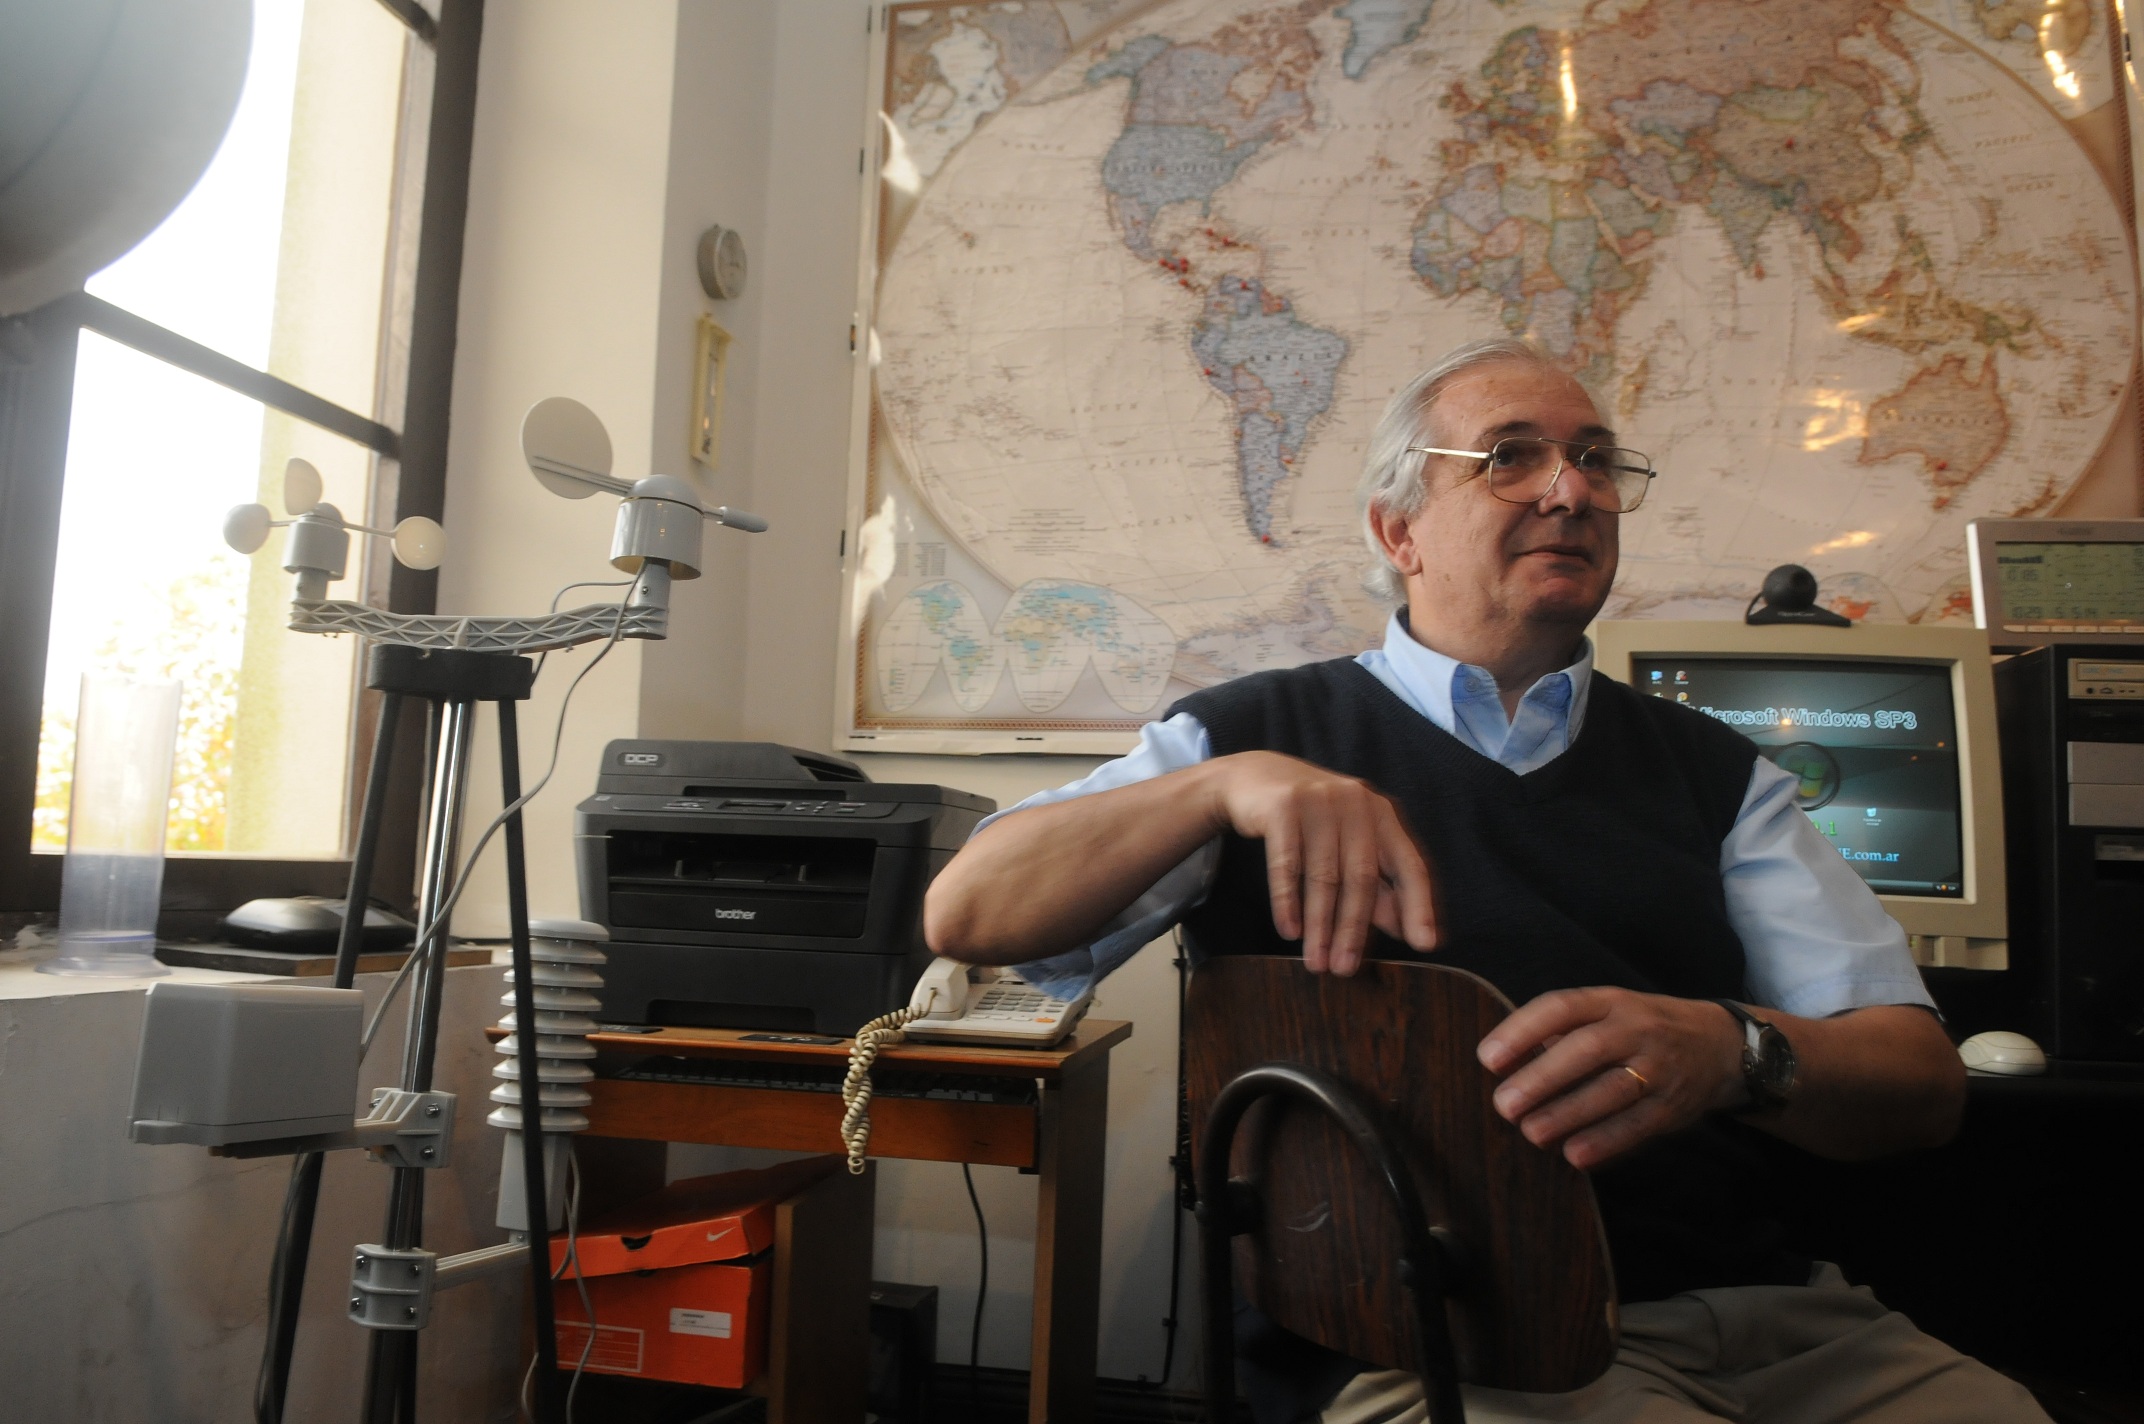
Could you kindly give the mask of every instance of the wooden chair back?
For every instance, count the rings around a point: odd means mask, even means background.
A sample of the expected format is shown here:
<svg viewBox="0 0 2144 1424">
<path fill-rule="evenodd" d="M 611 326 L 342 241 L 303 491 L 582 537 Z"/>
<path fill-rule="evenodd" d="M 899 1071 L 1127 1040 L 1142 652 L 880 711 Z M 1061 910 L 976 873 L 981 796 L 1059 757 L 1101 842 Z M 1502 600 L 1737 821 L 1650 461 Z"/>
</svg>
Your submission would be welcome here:
<svg viewBox="0 0 2144 1424">
<path fill-rule="evenodd" d="M 1504 1389 L 1563 1393 L 1592 1382 L 1612 1363 L 1618 1337 L 1612 1272 L 1591 1183 L 1557 1153 L 1536 1148 L 1492 1108 L 1495 1079 L 1476 1059 L 1477 1044 L 1513 1007 L 1492 985 L 1474 975 L 1425 961 L 1372 960 L 1353 978 L 1309 974 L 1294 957 L 1214 956 L 1194 972 L 1188 991 L 1185 1046 L 1194 1143 L 1200 1141 L 1213 1097 L 1239 1072 L 1271 1062 L 1322 1070 L 1382 1108 L 1406 1145 L 1430 1227 L 1448 1232 L 1459 1260 L 1449 1314 L 1461 1381 Z M 1254 1181 L 1263 1205 L 1262 1225 L 1235 1243 L 1238 1289 L 1283 1329 L 1377 1366 L 1419 1371 L 1407 1297 L 1395 1275 L 1400 1238 L 1396 1211 L 1364 1161 L 1332 1120 L 1287 1101 L 1255 1105 L 1239 1133 L 1230 1175 Z"/>
</svg>

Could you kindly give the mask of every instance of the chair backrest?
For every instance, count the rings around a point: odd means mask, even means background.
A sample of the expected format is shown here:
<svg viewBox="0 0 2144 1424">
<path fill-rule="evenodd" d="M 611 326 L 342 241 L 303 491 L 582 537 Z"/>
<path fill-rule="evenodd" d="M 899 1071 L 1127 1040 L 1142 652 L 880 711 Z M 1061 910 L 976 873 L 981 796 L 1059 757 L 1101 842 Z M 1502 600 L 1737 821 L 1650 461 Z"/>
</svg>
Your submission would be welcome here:
<svg viewBox="0 0 2144 1424">
<path fill-rule="evenodd" d="M 1475 1058 L 1478 1042 L 1513 1006 L 1484 979 L 1427 961 L 1372 960 L 1353 978 L 1309 974 L 1293 957 L 1216 956 L 1194 971 L 1188 993 L 1185 1052 L 1195 1143 L 1216 1093 L 1239 1072 L 1267 1063 L 1291 1063 L 1331 1074 L 1383 1110 L 1406 1144 L 1430 1226 L 1447 1230 L 1456 1247 L 1459 1273 L 1448 1308 L 1462 1381 L 1499 1388 L 1560 1393 L 1584 1386 L 1611 1364 L 1618 1339 L 1612 1271 L 1591 1183 L 1556 1152 L 1536 1148 L 1492 1108 L 1495 1079 Z M 1276 1099 L 1256 1106 L 1239 1134 L 1231 1175 L 1254 1180 L 1264 1207 L 1262 1225 L 1237 1241 L 1236 1278 L 1242 1292 L 1275 1323 L 1310 1340 L 1382 1367 L 1418 1370 L 1409 1305 L 1394 1268 L 1401 1247 L 1397 1216 L 1381 1186 L 1340 1129 L 1315 1112 Z"/>
</svg>

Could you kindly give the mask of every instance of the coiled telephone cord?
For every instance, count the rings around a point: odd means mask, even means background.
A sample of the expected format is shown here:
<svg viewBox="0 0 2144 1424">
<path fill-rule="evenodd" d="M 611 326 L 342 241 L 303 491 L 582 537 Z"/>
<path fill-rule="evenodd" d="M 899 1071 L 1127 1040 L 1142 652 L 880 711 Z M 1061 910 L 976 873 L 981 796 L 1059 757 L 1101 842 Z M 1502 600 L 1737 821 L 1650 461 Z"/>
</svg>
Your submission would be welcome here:
<svg viewBox="0 0 2144 1424">
<path fill-rule="evenodd" d="M 845 1110 L 839 1131 L 848 1154 L 848 1169 L 852 1174 L 863 1175 L 871 1129 L 869 1107 L 872 1094 L 870 1071 L 882 1045 L 901 1043 L 905 1038 L 904 1026 L 928 1012 L 928 1006 L 911 1005 L 873 1019 L 855 1033 L 847 1071 L 841 1090 Z"/>
</svg>

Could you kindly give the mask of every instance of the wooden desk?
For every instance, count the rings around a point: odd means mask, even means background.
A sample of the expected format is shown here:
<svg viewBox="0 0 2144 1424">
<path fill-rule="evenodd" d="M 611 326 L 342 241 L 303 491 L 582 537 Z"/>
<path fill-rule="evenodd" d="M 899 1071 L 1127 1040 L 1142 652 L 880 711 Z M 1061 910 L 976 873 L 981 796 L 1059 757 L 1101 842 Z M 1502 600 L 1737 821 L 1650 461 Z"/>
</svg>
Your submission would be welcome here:
<svg viewBox="0 0 2144 1424">
<path fill-rule="evenodd" d="M 1093 1418 L 1109 1051 L 1131 1035 L 1131 1023 L 1089 1019 L 1058 1048 L 1045 1051 L 905 1043 L 882 1050 L 873 1076 L 920 1072 L 1026 1083 L 1034 1088 L 1028 1102 L 874 1096 L 871 1154 L 876 1157 L 1012 1166 L 1040 1175 L 1035 1239 L 1030 1424 L 1086 1424 Z M 837 1153 L 842 1105 L 838 1093 L 722 1083 L 636 1080 L 613 1076 L 632 1059 L 662 1058 L 731 1060 L 761 1068 L 845 1069 L 849 1046 L 753 1042 L 743 1030 L 666 1029 L 651 1033 L 598 1033 L 590 1036 L 600 1053 L 589 1136 Z"/>
<path fill-rule="evenodd" d="M 1938 1339 L 2031 1381 L 2105 1387 L 2133 1401 L 2144 1397 L 2144 1355 L 2137 1351 L 2136 1281 L 2144 1274 L 2144 1214 L 2138 1211 L 2138 1182 L 2144 1179 L 2144 1066 L 2056 1063 L 2046 1077 L 1971 1077 L 1961 1131 L 1947 1145 L 1857 1164 L 1790 1156 L 1777 1176 L 1803 1249 L 1840 1264 L 1849 1277 Z"/>
</svg>

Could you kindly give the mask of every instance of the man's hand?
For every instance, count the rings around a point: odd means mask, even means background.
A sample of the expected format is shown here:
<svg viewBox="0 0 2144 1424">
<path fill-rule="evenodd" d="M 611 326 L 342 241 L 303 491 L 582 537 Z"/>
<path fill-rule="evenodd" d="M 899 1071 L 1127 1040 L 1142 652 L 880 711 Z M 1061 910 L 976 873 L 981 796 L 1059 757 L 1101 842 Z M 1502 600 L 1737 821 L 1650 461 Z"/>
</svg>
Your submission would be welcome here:
<svg viewBox="0 0 2144 1424">
<path fill-rule="evenodd" d="M 1682 1130 L 1709 1112 L 1739 1105 L 1746 1096 L 1741 1074 L 1742 1028 L 1721 1006 L 1708 1002 L 1602 987 L 1544 993 L 1514 1012 L 1483 1040 L 1477 1053 L 1484 1066 L 1506 1078 L 1493 1097 L 1497 1110 L 1538 1147 L 1561 1146 L 1566 1160 L 1582 1170 L 1600 1166 L 1652 1137 Z"/>
<path fill-rule="evenodd" d="M 1424 953 L 1436 947 L 1436 921 L 1430 870 L 1391 800 L 1362 782 L 1280 754 L 1250 751 L 1208 763 L 1217 826 L 1264 843 L 1273 923 L 1283 939 L 1301 940 L 1304 963 L 1311 972 L 1352 975 L 1362 964 L 1372 926 Z"/>
<path fill-rule="evenodd" d="M 1680 1131 L 1711 1111 L 1740 1109 L 1748 1100 L 1740 1065 L 1745 1033 L 1740 1022 L 1715 1003 L 1602 987 L 1545 993 L 1517 1010 L 1487 1035 L 1477 1050 L 1481 1063 L 1507 1080 L 1495 1091 L 1495 1108 L 1539 1147 L 1560 1146 L 1567 1161 L 1584 1170 L 1599 1166 L 1653 1137 Z M 1758 1015 L 1788 1036 L 1798 1058 L 1795 1093 L 1785 1108 L 1744 1120 L 1820 1156 L 1852 1161 L 1946 1141 L 1956 1130 L 1964 1100 L 1964 1069 L 1936 1017 L 1914 1005 L 1870 1006 L 1816 1020 L 1759 1008 Z"/>
</svg>

